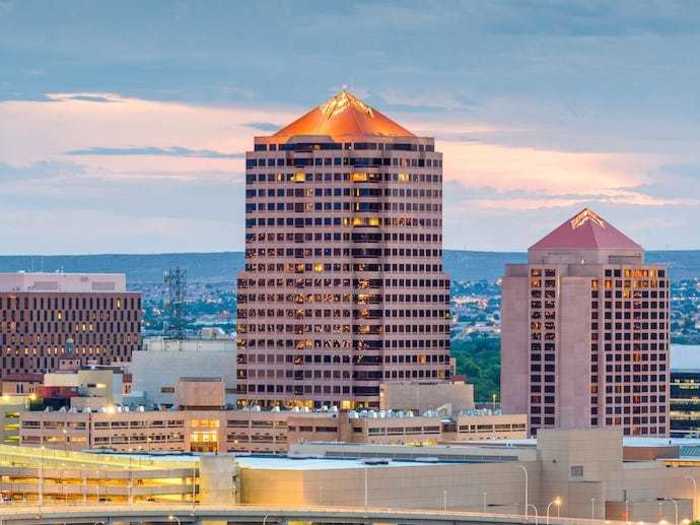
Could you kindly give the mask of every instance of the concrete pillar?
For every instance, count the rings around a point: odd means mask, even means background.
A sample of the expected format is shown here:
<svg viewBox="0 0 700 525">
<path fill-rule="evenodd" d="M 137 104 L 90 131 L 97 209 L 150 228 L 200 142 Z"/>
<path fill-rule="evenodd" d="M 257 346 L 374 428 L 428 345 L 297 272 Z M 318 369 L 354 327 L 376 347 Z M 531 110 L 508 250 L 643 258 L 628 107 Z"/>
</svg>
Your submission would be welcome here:
<svg viewBox="0 0 700 525">
<path fill-rule="evenodd" d="M 236 485 L 238 477 L 238 468 L 236 463 L 232 457 L 227 455 L 214 455 L 212 456 L 200 456 L 199 469 L 199 501 L 203 504 L 226 504 L 237 503 L 239 490 L 238 492 Z"/>
</svg>

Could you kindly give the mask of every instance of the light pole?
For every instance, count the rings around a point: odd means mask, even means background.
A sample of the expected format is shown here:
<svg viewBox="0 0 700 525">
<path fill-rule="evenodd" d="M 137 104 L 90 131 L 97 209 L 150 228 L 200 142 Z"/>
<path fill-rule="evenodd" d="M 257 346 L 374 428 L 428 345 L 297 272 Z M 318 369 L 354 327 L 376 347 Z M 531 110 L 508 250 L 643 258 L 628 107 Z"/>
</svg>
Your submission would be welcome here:
<svg viewBox="0 0 700 525">
<path fill-rule="evenodd" d="M 368 504 L 368 469 L 365 465 L 364 472 L 364 503 L 365 511 L 367 510 Z"/>
<path fill-rule="evenodd" d="M 43 463 L 44 450 L 44 446 L 41 446 L 40 458 L 39 477 L 38 502 L 40 509 L 43 504 L 44 482 L 44 467 Z"/>
<path fill-rule="evenodd" d="M 447 490 L 443 490 L 443 511 L 446 512 L 447 512 Z"/>
<path fill-rule="evenodd" d="M 546 524 L 549 525 L 550 509 L 552 505 L 556 505 L 558 510 L 562 502 L 561 498 L 557 497 L 547 505 L 546 510 Z"/>
<path fill-rule="evenodd" d="M 674 518 L 674 525 L 679 525 L 678 521 L 678 517 L 679 511 L 678 504 L 676 500 L 672 498 L 664 498 L 664 501 L 669 501 L 673 503 L 674 505 L 674 513 L 675 511 Z"/>
<path fill-rule="evenodd" d="M 538 525 L 539 521 L 539 515 L 537 507 L 533 504 L 529 504 L 529 508 L 530 508 L 534 509 L 535 512 L 534 517 L 535 515 L 535 525 Z"/>
<path fill-rule="evenodd" d="M 591 499 L 591 520 L 594 520 L 595 518 L 595 508 L 596 498 L 594 497 L 592 498 Z"/>
<path fill-rule="evenodd" d="M 692 515 L 694 519 L 696 515 L 697 495 L 697 483 L 694 477 L 689 475 L 688 474 L 685 478 L 685 479 L 691 482 L 693 486 L 693 502 Z"/>
<path fill-rule="evenodd" d="M 487 492 L 483 492 L 482 497 L 483 495 L 483 513 L 486 513 L 487 511 Z"/>
<path fill-rule="evenodd" d="M 518 465 L 518 467 L 523 470 L 524 475 L 525 483 L 524 502 L 525 514 L 525 518 L 527 521 L 528 515 L 528 493 L 529 489 L 528 484 L 529 482 L 527 469 L 522 465 Z"/>
</svg>

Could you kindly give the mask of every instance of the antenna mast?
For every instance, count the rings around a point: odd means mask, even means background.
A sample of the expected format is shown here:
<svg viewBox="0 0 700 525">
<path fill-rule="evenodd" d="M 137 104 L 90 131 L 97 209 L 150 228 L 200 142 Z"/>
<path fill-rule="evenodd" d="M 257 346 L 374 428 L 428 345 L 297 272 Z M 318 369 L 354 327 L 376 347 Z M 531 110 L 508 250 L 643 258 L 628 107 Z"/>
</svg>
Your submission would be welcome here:
<svg viewBox="0 0 700 525">
<path fill-rule="evenodd" d="M 185 301 L 187 281 L 186 270 L 177 267 L 167 271 L 164 275 L 164 282 L 167 287 L 167 295 L 165 301 L 165 307 L 167 314 L 167 322 L 165 330 L 165 337 L 172 339 L 184 339 L 185 335 L 186 322 L 185 315 Z"/>
</svg>

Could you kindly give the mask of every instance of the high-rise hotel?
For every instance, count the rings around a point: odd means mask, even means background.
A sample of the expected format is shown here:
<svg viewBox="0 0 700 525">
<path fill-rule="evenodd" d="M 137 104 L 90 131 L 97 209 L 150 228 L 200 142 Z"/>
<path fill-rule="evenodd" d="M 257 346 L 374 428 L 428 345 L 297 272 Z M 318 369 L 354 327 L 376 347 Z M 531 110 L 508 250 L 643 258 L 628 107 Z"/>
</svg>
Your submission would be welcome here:
<svg viewBox="0 0 700 525">
<path fill-rule="evenodd" d="M 238 363 L 239 399 L 262 405 L 305 406 L 335 405 L 341 408 L 379 407 L 380 383 L 406 381 L 442 381 L 450 377 L 449 344 L 449 279 L 442 266 L 442 155 L 434 150 L 434 138 L 418 137 L 344 90 L 271 136 L 255 137 L 254 151 L 246 153 L 246 237 L 245 268 L 238 277 Z"/>
<path fill-rule="evenodd" d="M 591 210 L 585 209 L 528 249 L 528 264 L 508 265 L 503 279 L 501 388 L 503 409 L 507 413 L 525 413 L 529 415 L 530 432 L 546 427 L 621 427 L 627 436 L 667 436 L 669 429 L 669 311 L 670 285 L 665 266 L 644 264 L 644 249 Z"/>
</svg>

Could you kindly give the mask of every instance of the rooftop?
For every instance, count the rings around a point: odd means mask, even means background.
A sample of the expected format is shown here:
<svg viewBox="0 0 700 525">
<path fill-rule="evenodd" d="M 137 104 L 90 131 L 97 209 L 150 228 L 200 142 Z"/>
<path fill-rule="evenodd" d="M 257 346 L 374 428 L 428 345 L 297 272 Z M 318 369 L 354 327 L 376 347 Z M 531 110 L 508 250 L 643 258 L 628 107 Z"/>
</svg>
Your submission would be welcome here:
<svg viewBox="0 0 700 525">
<path fill-rule="evenodd" d="M 559 249 L 598 250 L 629 250 L 642 251 L 642 247 L 590 209 L 586 208 L 554 230 L 528 249 L 532 251 Z"/>
<path fill-rule="evenodd" d="M 349 137 L 373 136 L 388 137 L 414 137 L 415 135 L 375 109 L 366 104 L 357 97 L 345 90 L 341 91 L 321 105 L 312 109 L 301 117 L 272 135 L 274 139 L 286 140 L 296 136 L 304 135 L 309 136 L 329 136 L 335 140 L 339 140 Z"/>
<path fill-rule="evenodd" d="M 88 273 L 38 272 L 15 272 L 13 273 L 0 273 L 0 292 L 70 293 L 110 293 L 126 291 L 126 279 L 125 274 L 109 273 Z"/>
</svg>

